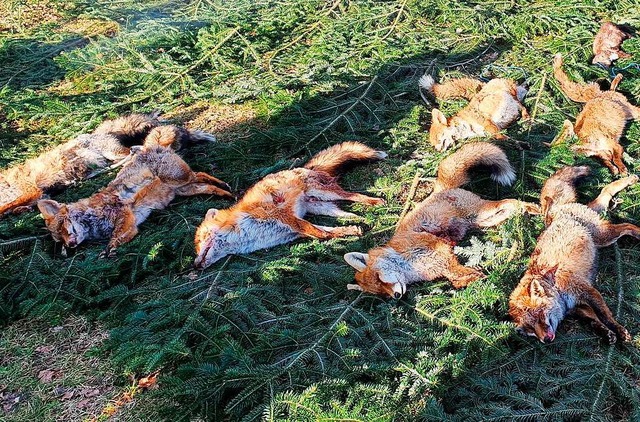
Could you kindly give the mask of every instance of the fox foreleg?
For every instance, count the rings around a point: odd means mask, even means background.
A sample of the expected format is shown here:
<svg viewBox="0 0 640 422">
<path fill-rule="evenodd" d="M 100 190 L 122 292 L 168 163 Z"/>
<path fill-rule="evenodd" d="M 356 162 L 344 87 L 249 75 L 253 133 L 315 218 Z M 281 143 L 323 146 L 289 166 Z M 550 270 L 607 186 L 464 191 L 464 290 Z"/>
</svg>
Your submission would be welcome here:
<svg viewBox="0 0 640 422">
<path fill-rule="evenodd" d="M 117 219 L 111 238 L 105 250 L 100 255 L 101 258 L 108 257 L 110 258 L 115 256 L 115 249 L 121 245 L 130 241 L 137 235 L 138 231 L 136 224 L 136 219 L 134 214 L 131 209 L 127 209 Z"/>
<path fill-rule="evenodd" d="M 211 184 L 194 182 L 178 188 L 175 191 L 177 195 L 182 196 L 205 195 L 214 195 L 233 198 L 233 195 L 229 191 L 222 189 L 217 186 Z"/>
<path fill-rule="evenodd" d="M 576 306 L 573 310 L 574 315 L 585 320 L 590 323 L 591 326 L 597 334 L 607 340 L 609 344 L 613 344 L 617 341 L 617 337 L 615 333 L 609 329 L 606 325 L 602 323 L 593 310 L 590 306 L 584 304 Z"/>
<path fill-rule="evenodd" d="M 632 337 L 626 329 L 616 321 L 608 306 L 599 292 L 591 285 L 586 283 L 582 283 L 579 299 L 582 303 L 590 306 L 600 321 L 608 328 L 615 333 L 616 333 L 618 338 L 625 342 L 631 341 Z"/>
</svg>

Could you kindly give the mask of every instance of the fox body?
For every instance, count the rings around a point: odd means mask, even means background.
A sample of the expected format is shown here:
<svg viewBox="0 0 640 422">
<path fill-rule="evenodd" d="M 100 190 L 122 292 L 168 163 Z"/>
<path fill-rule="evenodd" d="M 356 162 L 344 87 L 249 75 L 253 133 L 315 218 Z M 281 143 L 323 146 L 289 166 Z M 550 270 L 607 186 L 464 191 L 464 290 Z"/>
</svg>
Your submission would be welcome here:
<svg viewBox="0 0 640 422">
<path fill-rule="evenodd" d="M 227 255 L 247 253 L 286 243 L 300 237 L 309 237 L 324 239 L 361 234 L 360 230 L 357 226 L 331 227 L 315 225 L 304 219 L 305 214 L 311 214 L 341 217 L 357 217 L 340 209 L 334 202 L 344 200 L 373 205 L 384 204 L 383 200 L 356 193 L 344 191 L 337 183 L 336 178 L 343 166 L 352 162 L 378 160 L 387 157 L 384 152 L 376 151 L 358 142 L 345 142 L 322 151 L 312 158 L 304 167 L 280 172 L 269 175 L 250 188 L 239 202 L 230 208 L 222 210 L 210 209 L 196 232 L 195 238 L 196 258 L 194 263 L 196 267 L 205 268 Z"/>
<path fill-rule="evenodd" d="M 434 95 L 437 99 L 464 98 L 469 100 L 469 104 L 452 117 L 448 118 L 437 108 L 432 109 L 432 121 L 429 134 L 430 143 L 439 151 L 447 150 L 456 140 L 484 136 L 492 136 L 499 140 L 507 137 L 499 132 L 508 126 L 521 116 L 527 120 L 528 114 L 521 102 L 528 91 L 522 86 L 518 86 L 514 81 L 506 79 L 493 79 L 486 83 L 468 78 L 454 79 L 441 84 L 436 83 L 430 75 L 424 75 L 420 81 L 420 87 Z"/>
<path fill-rule="evenodd" d="M 628 58 L 632 56 L 621 50 L 621 45 L 624 40 L 631 38 L 633 31 L 628 27 L 624 25 L 617 25 L 611 22 L 604 22 L 601 26 L 594 39 L 593 46 L 593 50 L 594 56 L 592 62 L 594 64 L 600 64 L 608 68 L 613 62 L 619 58 Z"/>
<path fill-rule="evenodd" d="M 587 205 L 576 203 L 574 185 L 576 180 L 588 174 L 588 167 L 566 167 L 555 173 L 544 185 L 541 196 L 548 226 L 539 237 L 528 267 L 522 279 L 510 296 L 509 313 L 521 334 L 536 337 L 543 342 L 553 342 L 559 324 L 566 315 L 572 313 L 589 321 L 596 331 L 612 343 L 618 339 L 629 341 L 631 337 L 625 328 L 617 322 L 600 294 L 592 285 L 596 272 L 597 248 L 613 244 L 620 236 L 627 235 L 640 239 L 640 228 L 630 223 L 613 224 L 600 218 L 599 212 L 606 210 L 610 201 L 615 194 L 638 180 L 637 175 L 620 179 L 606 186 L 596 200 Z"/>
<path fill-rule="evenodd" d="M 11 167 L 0 173 L 0 216 L 11 211 L 16 212 L 26 210 L 45 194 L 86 178 L 115 162 L 126 158 L 129 154 L 129 145 L 140 144 L 151 129 L 159 124 L 154 116 L 133 114 L 102 123 L 92 134 L 81 135 L 17 166 Z"/>
<path fill-rule="evenodd" d="M 81 135 L 17 166 L 10 167 L 0 173 L 0 216 L 9 212 L 19 212 L 27 210 L 46 193 L 50 193 L 69 185 L 93 176 L 112 164 L 116 167 L 126 162 L 130 153 L 130 146 L 142 144 L 152 129 L 160 124 L 156 115 L 132 114 L 103 122 L 93 133 Z M 174 137 L 160 138 L 159 142 L 171 142 L 171 147 L 177 150 L 193 142 L 204 140 L 214 140 L 213 136 L 200 131 L 191 131 L 181 128 L 176 128 Z"/>
<path fill-rule="evenodd" d="M 613 89 L 603 92 L 596 83 L 580 84 L 570 81 L 562 68 L 562 57 L 559 53 L 554 59 L 554 75 L 560 84 L 562 91 L 573 101 L 585 103 L 583 110 L 577 116 L 575 126 L 568 119 L 564 124 L 568 135 L 576 134 L 579 140 L 578 144 L 571 148 L 576 152 L 599 158 L 614 175 L 627 173 L 627 169 L 622 160 L 623 148 L 619 143 L 627 121 L 640 119 L 640 108 L 633 105 L 620 93 L 614 91 L 621 77 L 617 76 L 612 85 Z"/>
<path fill-rule="evenodd" d="M 103 189 L 92 196 L 71 204 L 61 204 L 52 200 L 39 200 L 38 206 L 55 241 L 62 241 L 67 247 L 75 247 L 86 240 L 110 238 L 106 253 L 111 255 L 118 246 L 131 240 L 138 232 L 137 226 L 147 219 L 152 210 L 163 209 L 178 195 L 212 194 L 231 197 L 223 182 L 205 173 L 195 172 L 169 147 L 181 134 L 181 130 L 174 126 L 161 126 L 153 129 L 146 138 L 144 146 L 132 148 L 133 156 L 129 162 L 125 164 L 113 181 Z"/>
<path fill-rule="evenodd" d="M 472 268 L 461 265 L 453 251 L 453 245 L 464 237 L 469 228 L 494 226 L 502 222 L 523 208 L 532 213 L 539 213 L 538 206 L 511 199 L 495 201 L 485 200 L 471 192 L 458 188 L 469 180 L 468 172 L 473 167 L 481 165 L 490 167 L 493 171 L 492 178 L 501 184 L 508 185 L 515 181 L 515 174 L 504 152 L 493 144 L 479 142 L 465 145 L 440 163 L 434 192 L 401 220 L 392 238 L 384 246 L 375 248 L 366 253 L 352 252 L 345 255 L 346 262 L 356 269 L 355 279 L 357 283 L 347 288 L 398 298 L 404 294 L 408 285 L 421 281 L 431 281 L 442 277 L 450 280 L 454 287 L 460 288 L 483 277 L 482 273 Z"/>
</svg>

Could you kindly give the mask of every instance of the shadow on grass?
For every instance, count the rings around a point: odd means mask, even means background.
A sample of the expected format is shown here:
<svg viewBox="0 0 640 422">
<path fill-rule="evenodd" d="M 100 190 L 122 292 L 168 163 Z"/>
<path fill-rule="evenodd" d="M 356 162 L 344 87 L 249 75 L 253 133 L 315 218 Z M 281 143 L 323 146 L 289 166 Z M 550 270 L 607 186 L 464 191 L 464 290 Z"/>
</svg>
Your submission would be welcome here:
<svg viewBox="0 0 640 422">
<path fill-rule="evenodd" d="M 9 87 L 14 89 L 41 88 L 63 78 L 66 70 L 60 68 L 53 59 L 62 52 L 85 46 L 90 41 L 83 37 L 73 37 L 56 43 L 49 43 L 34 39 L 23 39 L 7 40 L 0 48 L 0 61 L 3 65 L 3 70 L 0 76 L 0 87 Z"/>
</svg>

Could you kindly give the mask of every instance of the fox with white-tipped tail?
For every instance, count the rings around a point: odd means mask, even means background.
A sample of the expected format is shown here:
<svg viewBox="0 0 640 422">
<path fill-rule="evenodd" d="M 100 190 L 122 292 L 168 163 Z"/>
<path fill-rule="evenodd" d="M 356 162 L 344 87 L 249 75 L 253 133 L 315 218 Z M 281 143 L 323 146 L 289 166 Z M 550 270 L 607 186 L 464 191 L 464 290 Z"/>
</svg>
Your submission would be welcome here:
<svg viewBox="0 0 640 422">
<path fill-rule="evenodd" d="M 386 153 L 375 150 L 357 142 L 344 142 L 322 151 L 313 157 L 304 167 L 282 171 L 269 175 L 250 188 L 239 202 L 230 208 L 222 210 L 210 209 L 196 232 L 195 238 L 196 258 L 193 266 L 204 269 L 227 255 L 247 253 L 287 243 L 301 237 L 324 239 L 360 235 L 362 230 L 356 226 L 332 227 L 315 225 L 303 218 L 307 214 L 341 217 L 355 217 L 357 215 L 340 210 L 335 201 L 350 201 L 370 205 L 382 205 L 384 200 L 342 190 L 336 180 L 342 169 L 350 164 L 385 159 Z"/>
<path fill-rule="evenodd" d="M 515 180 L 515 173 L 503 151 L 491 143 L 479 142 L 465 145 L 440 163 L 433 193 L 401 220 L 393 237 L 383 246 L 372 249 L 368 253 L 352 252 L 345 255 L 346 262 L 356 269 L 355 279 L 358 284 L 349 284 L 348 288 L 391 297 L 399 298 L 406 292 L 407 286 L 422 281 L 430 281 L 440 278 L 447 278 L 455 288 L 460 288 L 483 277 L 481 271 L 461 265 L 453 251 L 453 246 L 464 237 L 468 229 L 475 227 L 490 227 L 499 224 L 521 210 L 534 214 L 540 213 L 537 205 L 511 199 L 494 201 L 482 199 L 477 195 L 459 187 L 468 182 L 470 169 L 477 166 L 490 167 L 492 179 L 503 185 L 511 185 Z"/>
</svg>

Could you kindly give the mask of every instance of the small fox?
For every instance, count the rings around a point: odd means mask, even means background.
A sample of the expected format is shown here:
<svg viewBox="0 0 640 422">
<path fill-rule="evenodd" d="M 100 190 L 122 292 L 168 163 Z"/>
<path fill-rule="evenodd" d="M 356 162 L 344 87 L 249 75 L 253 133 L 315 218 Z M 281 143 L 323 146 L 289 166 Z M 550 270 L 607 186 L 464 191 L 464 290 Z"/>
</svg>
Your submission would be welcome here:
<svg viewBox="0 0 640 422">
<path fill-rule="evenodd" d="M 220 180 L 203 172 L 193 172 L 188 165 L 169 146 L 174 144 L 184 134 L 183 130 L 173 126 L 159 126 L 151 130 L 142 147 L 132 147 L 133 156 L 121 169 L 115 179 L 104 188 L 90 197 L 71 204 L 61 204 L 53 200 L 40 200 L 37 205 L 54 240 L 63 242 L 67 247 L 74 248 L 85 240 L 110 238 L 109 244 L 101 256 L 114 256 L 117 247 L 129 241 L 137 234 L 139 225 L 150 215 L 151 211 L 165 208 L 177 196 L 185 196 L 205 194 L 233 197 L 228 190 L 228 186 Z"/>
<path fill-rule="evenodd" d="M 593 46 L 593 50 L 594 56 L 592 62 L 594 64 L 599 64 L 607 67 L 611 66 L 612 62 L 620 58 L 630 58 L 631 55 L 621 50 L 621 45 L 623 41 L 633 36 L 633 29 L 626 25 L 617 25 L 611 22 L 604 22 L 601 26 L 594 39 Z"/>
<path fill-rule="evenodd" d="M 585 155 L 599 158 L 614 175 L 626 175 L 628 171 L 622 159 L 623 148 L 619 143 L 627 121 L 640 119 L 640 108 L 633 105 L 626 99 L 624 95 L 615 91 L 622 76 L 618 74 L 612 84 L 612 89 L 603 92 L 597 83 L 581 84 L 570 81 L 566 73 L 562 70 L 563 60 L 561 54 L 556 54 L 553 62 L 554 76 L 559 83 L 562 91 L 567 97 L 573 101 L 586 104 L 577 117 L 574 126 L 567 119 L 564 123 L 563 134 L 553 144 L 558 143 L 575 133 L 580 142 L 572 147 L 574 151 Z"/>
<path fill-rule="evenodd" d="M 10 212 L 22 212 L 27 210 L 44 195 L 84 179 L 91 177 L 115 162 L 114 167 L 122 165 L 128 158 L 131 145 L 140 145 L 152 129 L 160 124 L 157 115 L 132 114 L 103 122 L 93 133 L 81 135 L 17 166 L 12 167 L 0 172 L 0 216 Z M 192 141 L 213 140 L 213 136 L 200 131 L 190 131 L 181 128 L 177 137 L 170 139 L 176 149 Z"/>
<path fill-rule="evenodd" d="M 503 151 L 493 144 L 482 142 L 465 144 L 459 150 L 442 161 L 439 166 L 436 180 L 432 194 L 401 220 L 392 238 L 384 246 L 375 248 L 366 253 L 355 252 L 347 253 L 343 259 L 356 270 L 355 279 L 358 284 L 349 284 L 347 288 L 392 297 L 399 298 L 406 292 L 407 286 L 423 280 L 430 281 L 440 278 L 446 278 L 457 288 L 462 288 L 484 276 L 479 270 L 461 265 L 453 251 L 453 246 L 464 237 L 468 229 L 475 227 L 490 227 L 501 223 L 523 208 L 530 213 L 539 214 L 539 206 L 512 199 L 493 201 L 485 200 L 470 192 L 459 188 L 469 181 L 469 171 L 475 166 L 486 166 L 492 169 L 491 178 L 502 185 L 511 185 L 516 179 L 515 173 Z"/>
<path fill-rule="evenodd" d="M 335 179 L 347 164 L 385 159 L 388 154 L 370 148 L 358 142 L 344 142 L 319 152 L 303 167 L 268 175 L 249 189 L 240 201 L 230 208 L 222 210 L 210 209 L 195 234 L 196 257 L 194 263 L 195 268 L 205 268 L 229 254 L 242 254 L 287 243 L 301 237 L 310 237 L 320 239 L 360 235 L 361 231 L 357 226 L 331 227 L 315 225 L 304 219 L 306 214 L 351 218 L 357 215 L 339 209 L 335 201 L 349 201 L 372 205 L 382 205 L 384 200 L 342 190 Z"/>
<path fill-rule="evenodd" d="M 419 82 L 420 87 L 430 93 L 438 99 L 465 98 L 470 102 L 454 116 L 448 119 L 437 107 L 432 110 L 432 121 L 429 133 L 430 143 L 439 151 L 443 151 L 450 147 L 455 141 L 473 137 L 490 136 L 500 140 L 508 138 L 499 132 L 508 126 L 521 116 L 524 120 L 529 118 L 528 113 L 522 102 L 527 92 L 526 87 L 517 85 L 514 81 L 507 79 L 494 79 L 486 83 L 468 78 L 453 79 L 442 84 L 436 83 L 431 75 L 424 75 Z"/>
<path fill-rule="evenodd" d="M 545 182 L 541 194 L 542 208 L 546 215 L 547 227 L 539 237 L 528 267 L 522 279 L 510 296 L 509 313 L 516 325 L 516 329 L 521 335 L 534 336 L 544 343 L 552 342 L 556 336 L 557 327 L 564 317 L 571 313 L 588 320 L 596 331 L 612 344 L 617 340 L 630 341 L 631 337 L 626 329 L 617 322 L 601 295 L 592 285 L 596 274 L 597 248 L 610 245 L 622 236 L 627 235 L 640 239 L 640 228 L 630 223 L 613 224 L 602 219 L 599 214 L 607 209 L 614 195 L 639 180 L 635 175 L 620 179 L 604 187 L 599 196 L 587 205 L 576 203 L 575 182 L 589 173 L 589 167 L 562 167 Z"/>
</svg>

